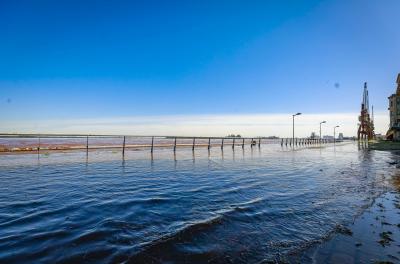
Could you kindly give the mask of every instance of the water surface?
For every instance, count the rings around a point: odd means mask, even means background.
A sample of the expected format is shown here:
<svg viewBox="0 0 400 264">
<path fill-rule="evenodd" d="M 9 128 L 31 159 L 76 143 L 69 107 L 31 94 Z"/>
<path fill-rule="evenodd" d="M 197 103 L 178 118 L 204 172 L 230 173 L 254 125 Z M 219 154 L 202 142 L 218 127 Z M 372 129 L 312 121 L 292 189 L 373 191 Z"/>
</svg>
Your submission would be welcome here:
<svg viewBox="0 0 400 264">
<path fill-rule="evenodd" d="M 0 262 L 5 263 L 86 263 L 105 263 L 116 262 L 139 263 L 257 263 L 285 259 L 289 256 L 327 238 L 333 233 L 339 231 L 371 203 L 373 199 L 388 188 L 388 182 L 395 168 L 387 166 L 393 154 L 385 152 L 366 151 L 351 142 L 334 147 L 312 148 L 303 147 L 294 150 L 276 145 L 262 145 L 261 149 L 248 147 L 232 149 L 228 148 L 223 152 L 218 148 L 196 150 L 193 154 L 190 148 L 178 149 L 175 156 L 171 149 L 158 149 L 151 158 L 149 151 L 127 151 L 124 162 L 120 151 L 103 151 L 89 152 L 88 157 L 84 152 L 7 155 L 0 155 Z"/>
</svg>

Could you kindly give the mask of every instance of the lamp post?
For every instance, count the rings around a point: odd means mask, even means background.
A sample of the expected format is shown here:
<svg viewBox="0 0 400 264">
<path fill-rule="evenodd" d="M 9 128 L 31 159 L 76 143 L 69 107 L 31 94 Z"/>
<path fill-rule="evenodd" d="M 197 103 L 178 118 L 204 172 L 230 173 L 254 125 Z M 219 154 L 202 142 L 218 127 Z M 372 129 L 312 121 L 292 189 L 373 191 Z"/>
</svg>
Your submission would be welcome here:
<svg viewBox="0 0 400 264">
<path fill-rule="evenodd" d="M 325 124 L 326 122 L 327 121 L 324 121 L 320 122 L 320 142 L 322 139 L 322 124 Z"/>
<path fill-rule="evenodd" d="M 292 141 L 294 145 L 295 134 L 294 129 L 294 120 L 295 116 L 297 116 L 301 115 L 301 113 L 297 113 L 293 115 L 292 114 L 293 122 L 293 136 L 292 137 L 293 141 Z"/>
<path fill-rule="evenodd" d="M 336 142 L 336 128 L 339 128 L 341 126 L 335 126 L 334 129 L 334 145 Z"/>
</svg>

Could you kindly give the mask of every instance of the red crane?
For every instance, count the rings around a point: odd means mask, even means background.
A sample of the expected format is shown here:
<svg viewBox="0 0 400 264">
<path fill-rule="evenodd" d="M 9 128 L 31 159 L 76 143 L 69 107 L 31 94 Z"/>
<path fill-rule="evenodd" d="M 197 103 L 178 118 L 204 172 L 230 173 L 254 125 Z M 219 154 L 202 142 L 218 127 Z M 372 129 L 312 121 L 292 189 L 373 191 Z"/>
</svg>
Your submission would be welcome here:
<svg viewBox="0 0 400 264">
<path fill-rule="evenodd" d="M 361 113 L 359 117 L 359 121 L 358 136 L 358 140 L 370 140 L 374 139 L 375 136 L 374 131 L 374 126 L 373 117 L 372 119 L 370 118 L 369 109 L 369 98 L 367 86 L 367 84 L 365 81 L 364 85 L 363 100 L 361 106 Z"/>
</svg>

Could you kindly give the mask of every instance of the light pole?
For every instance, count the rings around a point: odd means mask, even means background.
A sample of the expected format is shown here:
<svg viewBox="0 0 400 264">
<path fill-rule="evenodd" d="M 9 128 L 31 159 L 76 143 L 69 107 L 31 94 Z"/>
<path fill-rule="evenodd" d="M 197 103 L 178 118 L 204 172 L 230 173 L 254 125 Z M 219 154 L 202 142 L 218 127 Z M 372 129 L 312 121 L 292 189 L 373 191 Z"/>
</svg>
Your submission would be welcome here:
<svg viewBox="0 0 400 264">
<path fill-rule="evenodd" d="M 301 113 L 297 113 L 293 115 L 292 114 L 293 122 L 293 138 L 292 136 L 293 140 L 292 143 L 294 144 L 295 133 L 294 130 L 294 120 L 295 116 L 297 116 L 301 115 Z"/>
<path fill-rule="evenodd" d="M 339 128 L 341 126 L 335 126 L 334 129 L 334 145 L 336 142 L 336 128 Z"/>
<path fill-rule="evenodd" d="M 322 128 L 321 128 L 323 123 L 324 125 L 326 122 L 327 121 L 323 121 L 321 122 L 320 123 L 320 142 L 322 139 Z"/>
</svg>

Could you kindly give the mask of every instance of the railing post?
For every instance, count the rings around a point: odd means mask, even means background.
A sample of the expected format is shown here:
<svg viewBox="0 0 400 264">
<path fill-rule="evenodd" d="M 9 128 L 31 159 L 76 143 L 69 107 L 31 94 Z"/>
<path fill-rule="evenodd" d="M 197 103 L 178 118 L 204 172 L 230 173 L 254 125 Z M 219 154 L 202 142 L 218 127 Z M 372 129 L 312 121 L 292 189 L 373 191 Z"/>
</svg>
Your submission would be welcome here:
<svg viewBox="0 0 400 264">
<path fill-rule="evenodd" d="M 154 145 L 154 136 L 152 137 L 151 148 L 151 153 L 153 153 Z"/>
<path fill-rule="evenodd" d="M 251 148 L 253 148 L 253 141 L 254 139 L 252 137 L 251 142 Z"/>
<path fill-rule="evenodd" d="M 211 146 L 211 139 L 209 137 L 208 144 L 208 150 L 210 150 Z"/>
<path fill-rule="evenodd" d="M 193 138 L 192 151 L 194 151 L 195 147 L 195 138 Z"/>
<path fill-rule="evenodd" d="M 235 138 L 233 138 L 232 150 L 233 149 L 235 148 Z"/>
<path fill-rule="evenodd" d="M 124 157 L 125 154 L 125 150 L 126 138 L 124 135 L 123 140 L 123 148 L 122 153 Z"/>
<path fill-rule="evenodd" d="M 89 141 L 89 136 L 87 136 L 86 139 L 86 149 L 88 155 Z"/>
<path fill-rule="evenodd" d="M 223 150 L 224 146 L 224 138 L 222 138 L 221 146 L 221 150 Z"/>
<path fill-rule="evenodd" d="M 174 152 L 176 152 L 176 148 L 177 138 L 175 136 L 174 145 Z"/>
<path fill-rule="evenodd" d="M 285 143 L 286 147 L 288 144 L 288 138 L 286 138 Z"/>
<path fill-rule="evenodd" d="M 261 138 L 259 138 L 258 148 L 259 147 L 260 149 L 261 145 Z"/>
<path fill-rule="evenodd" d="M 243 137 L 242 145 L 242 149 L 244 149 L 245 139 Z"/>
<path fill-rule="evenodd" d="M 38 143 L 37 152 L 39 156 L 40 153 L 41 139 L 39 135 L 38 138 Z"/>
</svg>

